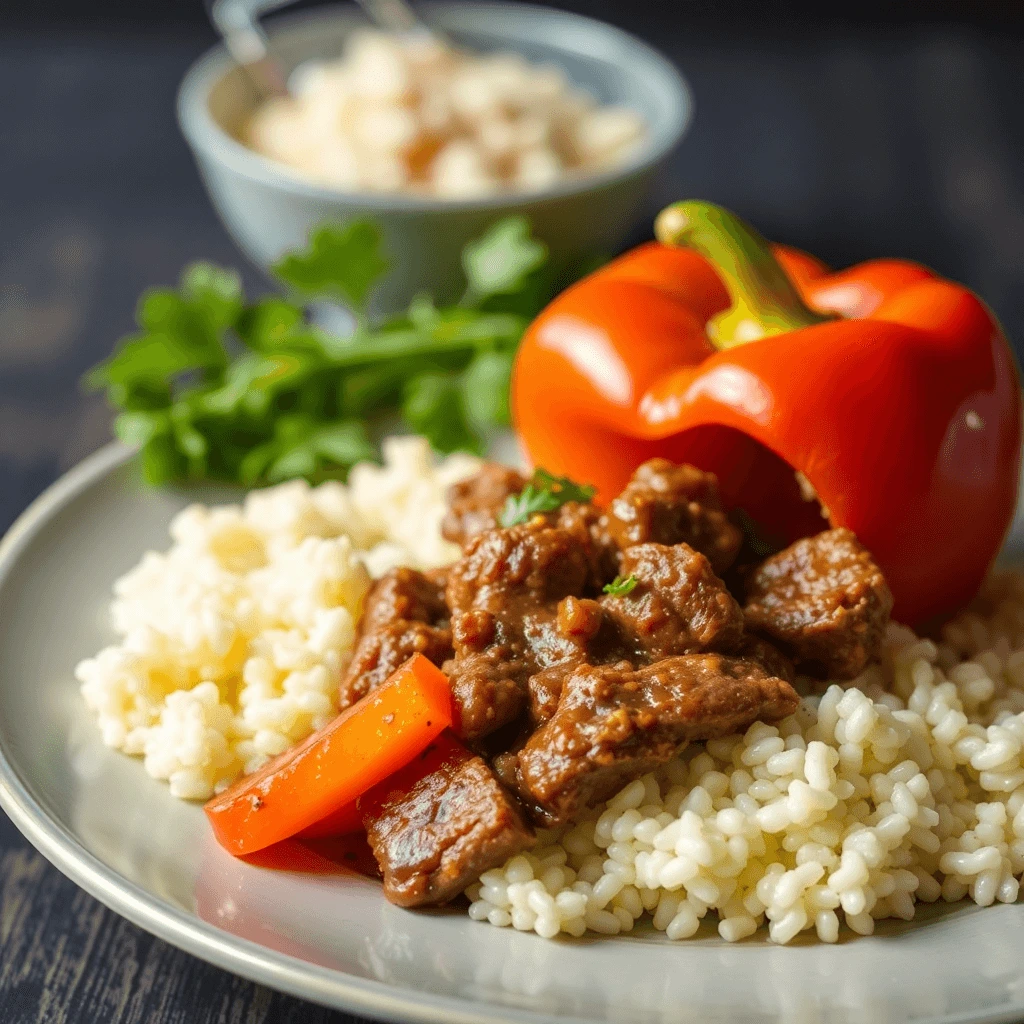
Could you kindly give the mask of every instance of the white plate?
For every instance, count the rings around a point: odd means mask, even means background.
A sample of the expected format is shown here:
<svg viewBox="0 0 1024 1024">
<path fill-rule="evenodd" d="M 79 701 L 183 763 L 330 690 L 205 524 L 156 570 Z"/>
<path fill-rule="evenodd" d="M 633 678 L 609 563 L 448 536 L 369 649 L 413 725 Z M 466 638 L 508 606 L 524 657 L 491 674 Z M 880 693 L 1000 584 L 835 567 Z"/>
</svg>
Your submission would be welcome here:
<svg viewBox="0 0 1024 1024">
<path fill-rule="evenodd" d="M 111 585 L 149 547 L 166 548 L 168 519 L 197 493 L 145 492 L 135 481 L 123 448 L 108 446 L 41 496 L 0 545 L 0 803 L 31 842 L 63 872 L 115 911 L 174 944 L 241 975 L 319 1002 L 383 1019 L 473 1024 L 578 1020 L 647 1024 L 690 1021 L 796 1022 L 992 1022 L 1024 1019 L 1024 906 L 927 908 L 913 925 L 885 925 L 870 939 L 850 937 L 833 947 L 806 942 L 779 948 L 757 940 L 727 945 L 709 929 L 704 938 L 674 944 L 651 932 L 611 939 L 549 941 L 472 922 L 460 911 L 408 912 L 388 905 L 375 882 L 355 876 L 328 876 L 266 870 L 233 859 L 212 842 L 200 808 L 176 801 L 134 761 L 104 747 L 79 698 L 72 667 L 112 638 L 105 618 Z M 205 490 L 203 500 L 223 497 Z"/>
</svg>

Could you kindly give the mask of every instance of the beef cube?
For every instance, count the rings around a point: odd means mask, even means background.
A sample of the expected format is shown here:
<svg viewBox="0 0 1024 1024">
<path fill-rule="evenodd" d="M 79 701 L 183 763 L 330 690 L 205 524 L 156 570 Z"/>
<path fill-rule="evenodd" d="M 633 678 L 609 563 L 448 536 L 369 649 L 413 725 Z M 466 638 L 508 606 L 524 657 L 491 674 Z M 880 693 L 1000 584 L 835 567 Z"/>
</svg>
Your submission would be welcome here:
<svg viewBox="0 0 1024 1024">
<path fill-rule="evenodd" d="M 850 529 L 834 529 L 803 539 L 765 560 L 748 580 L 745 614 L 748 628 L 765 635 L 793 657 L 799 670 L 828 678 L 847 679 L 854 678 L 880 655 L 893 599 L 882 573 Z"/>
<path fill-rule="evenodd" d="M 755 721 L 774 722 L 795 711 L 800 699 L 788 682 L 772 676 L 758 663 L 711 653 L 675 656 L 638 669 L 625 662 L 606 666 L 578 665 L 566 678 L 555 714 L 531 736 L 519 754 L 518 775 L 522 792 L 541 809 L 547 824 L 565 823 L 585 808 L 612 796 L 625 784 L 673 758 L 689 741 L 704 740 L 742 730 Z"/>
<path fill-rule="evenodd" d="M 444 663 L 442 667 L 451 685 L 455 716 L 453 729 L 457 735 L 467 740 L 478 741 L 519 718 L 527 703 L 526 681 L 530 675 L 526 660 L 521 650 L 508 645 L 494 644 L 484 650 L 466 653 Z"/>
<path fill-rule="evenodd" d="M 641 465 L 620 495 L 612 501 L 608 510 L 607 531 L 623 551 L 635 545 L 651 542 L 668 545 L 685 542 L 708 558 L 715 572 L 720 574 L 729 568 L 741 547 L 743 536 L 741 530 L 730 521 L 722 508 L 715 476 L 688 465 L 676 465 L 658 457 Z"/>
<path fill-rule="evenodd" d="M 708 559 L 685 543 L 670 546 L 646 542 L 623 551 L 620 572 L 624 578 L 635 577 L 637 582 L 632 591 L 622 596 L 603 595 L 598 602 L 605 614 L 613 623 L 623 643 L 633 654 L 630 660 L 652 661 L 674 655 L 710 650 L 727 650 L 739 641 L 743 630 L 743 614 L 738 603 L 715 574 Z"/>
<path fill-rule="evenodd" d="M 390 571 L 374 583 L 366 599 L 362 617 L 360 621 L 360 633 L 365 634 L 401 620 L 421 622 L 433 625 L 445 624 L 449 617 L 444 595 L 444 584 L 425 574 L 412 569 L 399 567 Z"/>
<path fill-rule="evenodd" d="M 744 633 L 738 642 L 732 645 L 724 652 L 731 656 L 751 660 L 761 665 L 770 675 L 791 683 L 795 682 L 796 674 L 793 662 L 776 647 L 763 638 L 753 633 Z"/>
<path fill-rule="evenodd" d="M 446 595 L 451 609 L 455 658 L 443 667 L 450 677 L 458 715 L 455 731 L 464 738 L 477 740 L 517 718 L 527 703 L 527 679 L 549 665 L 582 657 L 582 647 L 571 638 L 563 636 L 557 628 L 558 602 L 562 597 L 583 590 L 591 574 L 586 537 L 578 531 L 555 526 L 539 515 L 527 523 L 479 535 L 470 542 L 463 557 L 450 570 Z"/>
<path fill-rule="evenodd" d="M 514 798 L 504 789 L 483 759 L 471 753 L 444 733 L 422 755 L 359 799 L 359 807 L 369 843 L 383 873 L 385 894 L 392 903 L 406 907 L 443 904 L 456 897 L 483 872 L 502 864 L 507 858 L 531 846 L 535 839 Z"/>
<path fill-rule="evenodd" d="M 450 541 L 465 546 L 471 538 L 495 527 L 502 509 L 508 497 L 520 493 L 528 481 L 517 471 L 496 463 L 485 463 L 478 473 L 453 485 L 448 492 L 448 510 L 442 522 L 441 531 L 444 537 Z"/>
<path fill-rule="evenodd" d="M 422 654 L 440 668 L 452 654 L 451 629 L 408 620 L 399 620 L 384 625 L 360 637 L 339 688 L 341 710 L 348 707 L 382 684 L 415 653 Z"/>
<path fill-rule="evenodd" d="M 439 667 L 454 654 L 443 587 L 439 581 L 412 569 L 398 567 L 377 580 L 367 597 L 359 626 L 359 635 L 352 658 L 343 675 L 339 690 L 341 709 L 346 708 L 380 685 L 414 653 L 421 653 Z"/>
<path fill-rule="evenodd" d="M 603 586 L 614 579 L 619 572 L 620 549 L 611 536 L 608 526 L 608 516 L 595 505 L 588 503 L 567 502 L 551 517 L 556 525 L 590 539 L 587 550 L 591 568 L 591 578 L 586 589 L 598 594 Z"/>
<path fill-rule="evenodd" d="M 712 571 L 707 559 L 684 544 L 669 546 L 645 543 L 623 552 L 622 573 L 638 580 L 632 591 L 619 597 L 607 595 L 596 600 L 569 596 L 558 604 L 557 631 L 571 644 L 562 660 L 530 677 L 528 684 L 529 719 L 536 725 L 544 724 L 554 713 L 565 678 L 583 660 L 595 665 L 625 661 L 640 665 L 671 656 L 710 650 L 733 651 L 743 640 L 743 615 L 739 605 Z"/>
<path fill-rule="evenodd" d="M 580 662 L 553 666 L 531 676 L 527 682 L 529 719 L 534 727 L 539 727 L 548 721 L 555 713 L 566 678 Z"/>
<path fill-rule="evenodd" d="M 552 525 L 541 515 L 525 523 L 506 529 L 495 529 L 472 539 L 464 555 L 450 570 L 446 592 L 447 604 L 453 613 L 473 608 L 491 610 L 499 620 L 506 618 L 510 601 L 526 606 L 556 602 L 563 597 L 584 591 L 589 572 L 585 536 L 576 530 Z"/>
</svg>

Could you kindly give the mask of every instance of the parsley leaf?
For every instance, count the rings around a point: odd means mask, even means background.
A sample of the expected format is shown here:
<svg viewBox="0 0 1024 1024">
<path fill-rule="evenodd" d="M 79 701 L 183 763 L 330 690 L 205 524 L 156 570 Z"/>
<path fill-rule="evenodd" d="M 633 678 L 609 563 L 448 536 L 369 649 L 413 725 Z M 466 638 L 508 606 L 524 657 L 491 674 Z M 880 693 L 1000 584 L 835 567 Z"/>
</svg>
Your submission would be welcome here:
<svg viewBox="0 0 1024 1024">
<path fill-rule="evenodd" d="M 524 288 L 530 276 L 546 262 L 548 254 L 547 245 L 531 236 L 528 221 L 522 217 L 510 217 L 498 222 L 480 239 L 466 246 L 462 260 L 468 286 L 463 305 L 477 306 L 492 296 L 508 295 Z"/>
<path fill-rule="evenodd" d="M 326 224 L 312 233 L 307 252 L 286 254 L 272 267 L 272 271 L 279 279 L 307 297 L 331 297 L 340 298 L 358 309 L 362 309 L 369 291 L 391 266 L 383 254 L 380 230 L 371 221 L 355 220 L 342 227 Z"/>
<path fill-rule="evenodd" d="M 112 356 L 84 376 L 86 387 L 106 390 L 108 401 L 118 412 L 113 430 L 127 443 L 137 446 L 144 478 L 154 486 L 177 480 L 211 479 L 257 486 L 299 476 L 313 481 L 343 476 L 354 463 L 376 456 L 367 425 L 390 425 L 395 418 L 428 437 L 436 449 L 481 451 L 486 433 L 509 422 L 508 389 L 515 351 L 528 323 L 552 296 L 543 271 L 547 248 L 530 238 L 525 220 L 515 218 L 500 222 L 466 249 L 467 300 L 440 308 L 429 295 L 416 296 L 406 312 L 375 326 L 362 317 L 354 334 L 336 335 L 310 324 L 302 299 L 320 295 L 360 307 L 388 264 L 381 251 L 379 230 L 366 220 L 315 230 L 307 250 L 285 256 L 274 269 L 293 294 L 247 300 L 239 273 L 203 262 L 186 267 L 176 288 L 151 288 L 141 297 L 136 314 L 138 330 L 120 342 Z M 566 500 L 585 500 L 591 492 L 539 472 L 523 502 L 556 508 Z"/>
<path fill-rule="evenodd" d="M 478 354 L 464 371 L 461 380 L 462 399 L 469 422 L 478 429 L 505 427 L 511 425 L 509 393 L 514 353 L 509 351 L 492 351 Z"/>
<path fill-rule="evenodd" d="M 603 588 L 604 593 L 614 597 L 623 597 L 628 595 L 634 590 L 638 583 L 638 579 L 635 575 L 631 575 L 625 578 L 618 576 L 610 583 L 605 585 Z"/>
<path fill-rule="evenodd" d="M 458 377 L 452 374 L 427 373 L 411 379 L 406 386 L 402 412 L 407 423 L 416 431 L 427 437 L 435 449 L 442 452 L 461 450 L 481 453 L 482 446 L 478 437 L 467 422 Z"/>
<path fill-rule="evenodd" d="M 731 515 L 743 533 L 746 544 L 757 557 L 763 559 L 779 552 L 785 544 L 765 535 L 761 528 L 749 514 L 743 508 L 736 508 Z"/>
<path fill-rule="evenodd" d="M 588 502 L 596 492 L 596 487 L 578 484 L 566 477 L 558 477 L 538 467 L 524 489 L 517 495 L 509 495 L 499 518 L 501 525 L 506 528 L 526 522 L 536 514 L 554 511 L 568 502 Z"/>
</svg>

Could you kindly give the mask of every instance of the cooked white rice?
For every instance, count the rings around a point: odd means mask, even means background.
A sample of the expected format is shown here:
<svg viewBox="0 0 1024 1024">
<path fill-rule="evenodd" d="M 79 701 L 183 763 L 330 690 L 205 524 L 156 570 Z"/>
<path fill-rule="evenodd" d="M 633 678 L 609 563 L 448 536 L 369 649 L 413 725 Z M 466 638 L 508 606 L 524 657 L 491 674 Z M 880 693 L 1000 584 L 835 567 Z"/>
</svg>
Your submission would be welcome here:
<svg viewBox="0 0 1024 1024">
<path fill-rule="evenodd" d="M 337 712 L 338 683 L 352 650 L 354 629 L 370 579 L 398 563 L 426 569 L 452 561 L 459 549 L 439 536 L 447 486 L 475 471 L 479 461 L 467 456 L 453 455 L 436 466 L 424 439 L 403 437 L 385 444 L 385 466 L 355 466 L 346 485 L 328 482 L 314 488 L 298 481 L 249 494 L 243 506 L 189 506 L 172 521 L 170 551 L 145 554 L 140 564 L 115 584 L 111 616 L 119 641 L 76 667 L 86 705 L 95 713 L 105 744 L 143 758 L 148 774 L 168 781 L 173 796 L 203 800 L 327 723 Z"/>
<path fill-rule="evenodd" d="M 828 686 L 821 696 L 806 696 L 798 712 L 775 727 L 755 723 L 747 732 L 690 749 L 660 773 L 634 781 L 581 825 L 544 836 L 536 848 L 487 873 L 469 890 L 471 918 L 542 935 L 629 932 L 645 914 L 672 940 L 694 936 L 709 915 L 723 938 L 734 942 L 752 935 L 767 921 L 769 939 L 782 944 L 811 929 L 821 941 L 836 942 L 843 921 L 856 933 L 871 934 L 878 919 L 913 919 L 916 903 L 969 898 L 981 905 L 1018 900 L 1024 864 L 1024 573 L 992 578 L 976 608 L 948 624 L 938 645 L 896 625 L 890 626 L 883 662 L 852 682 Z"/>
</svg>

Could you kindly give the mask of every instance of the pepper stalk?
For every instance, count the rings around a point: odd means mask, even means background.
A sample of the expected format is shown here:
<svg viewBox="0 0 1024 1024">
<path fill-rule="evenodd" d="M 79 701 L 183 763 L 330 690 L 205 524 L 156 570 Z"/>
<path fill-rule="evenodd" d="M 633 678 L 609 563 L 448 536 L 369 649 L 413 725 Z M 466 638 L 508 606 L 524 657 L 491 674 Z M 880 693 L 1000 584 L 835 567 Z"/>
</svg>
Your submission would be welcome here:
<svg viewBox="0 0 1024 1024">
<path fill-rule="evenodd" d="M 655 236 L 664 245 L 691 248 L 706 258 L 721 278 L 732 301 L 730 308 L 712 317 L 705 326 L 709 339 L 718 349 L 727 349 L 766 337 L 781 334 L 830 321 L 833 317 L 817 313 L 806 306 L 772 252 L 768 243 L 754 228 L 732 212 L 712 203 L 699 201 L 682 201 L 666 207 L 655 220 Z"/>
</svg>

